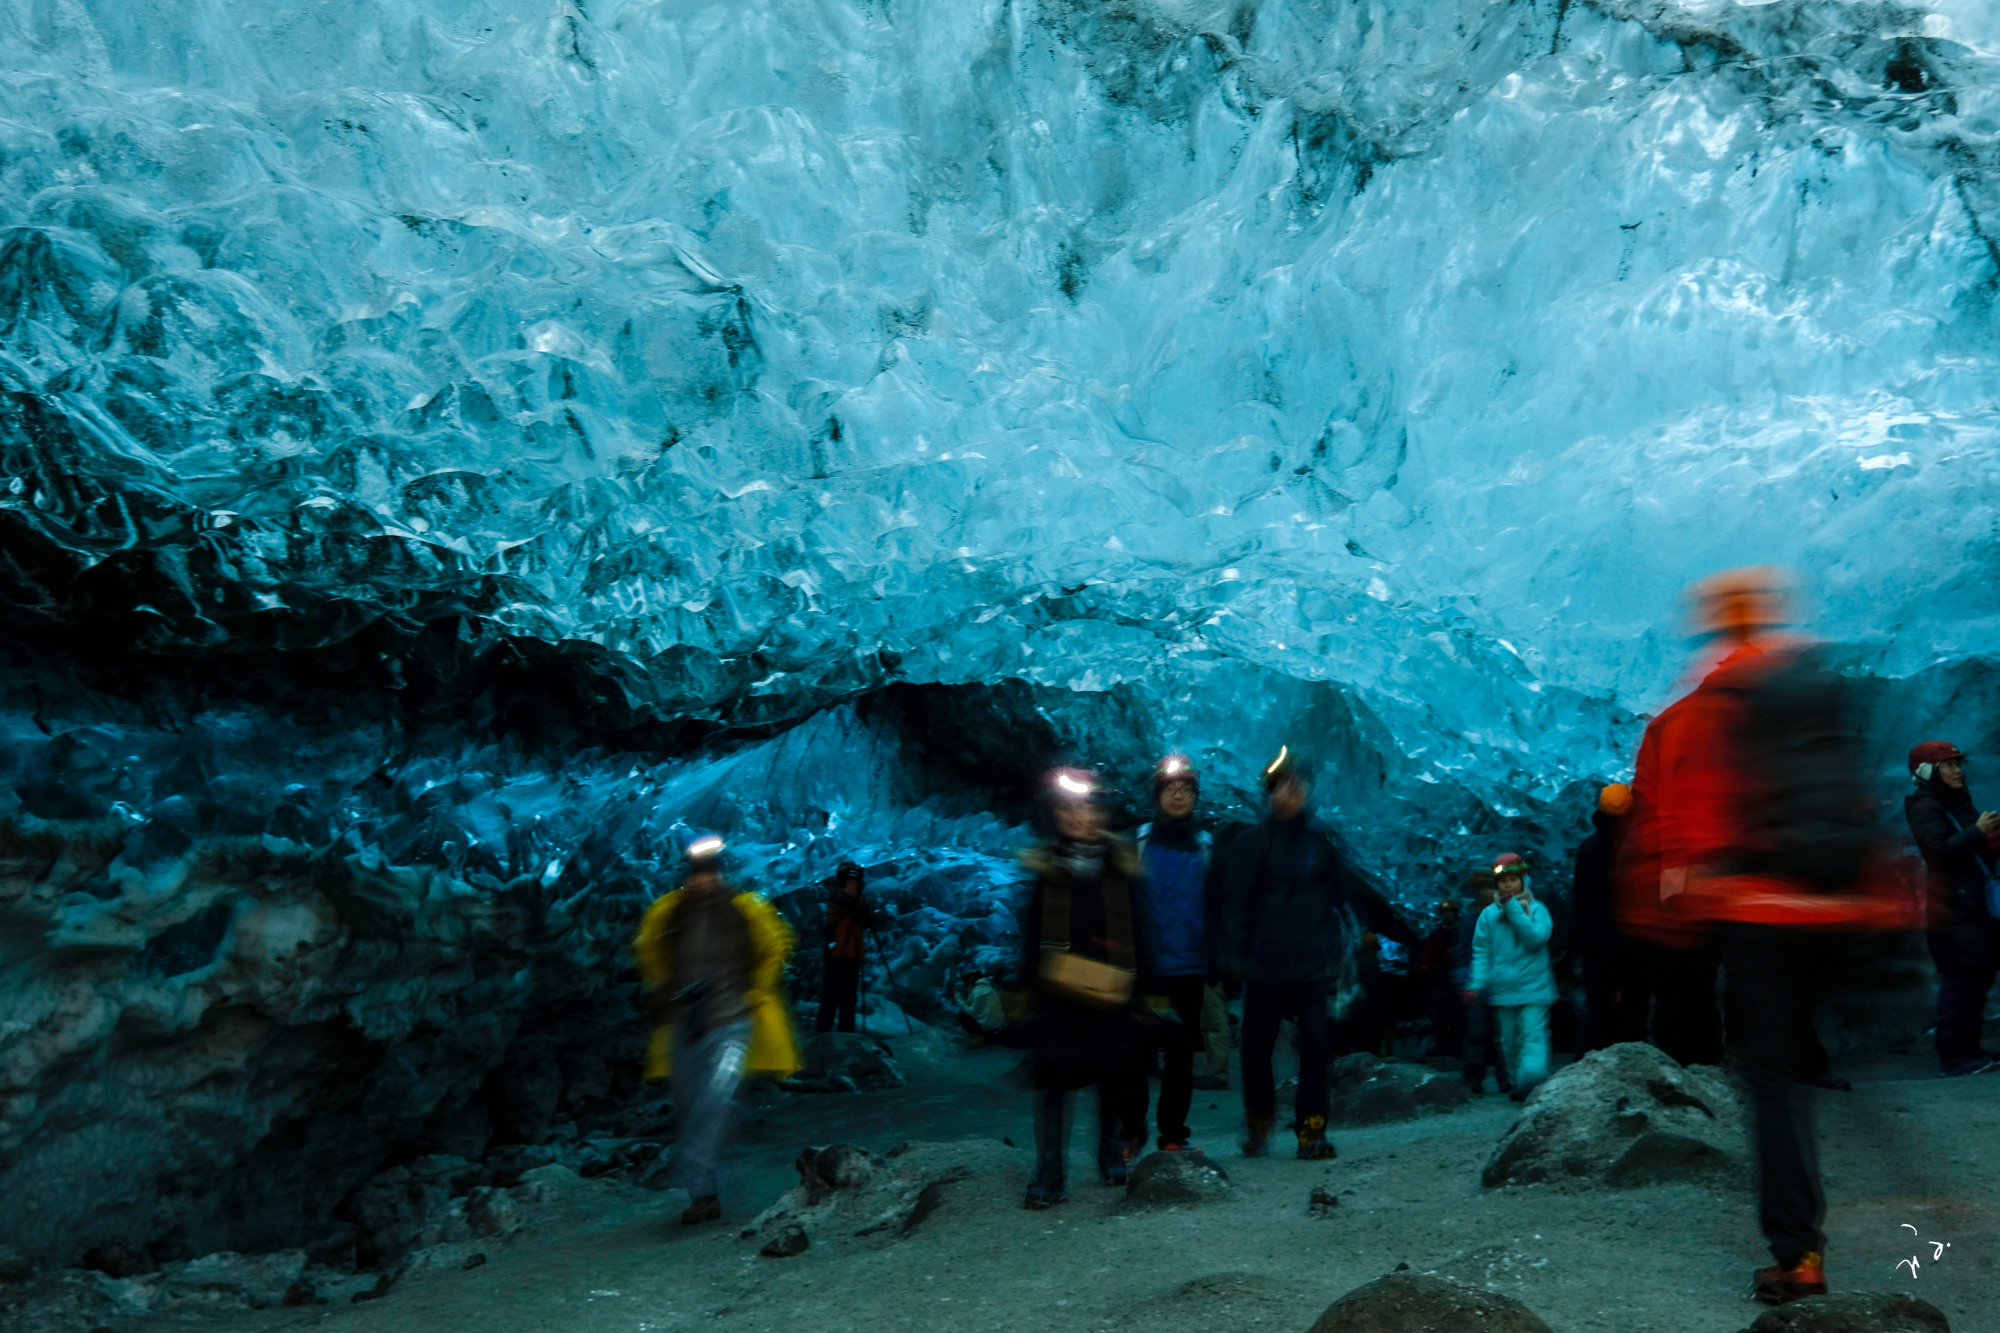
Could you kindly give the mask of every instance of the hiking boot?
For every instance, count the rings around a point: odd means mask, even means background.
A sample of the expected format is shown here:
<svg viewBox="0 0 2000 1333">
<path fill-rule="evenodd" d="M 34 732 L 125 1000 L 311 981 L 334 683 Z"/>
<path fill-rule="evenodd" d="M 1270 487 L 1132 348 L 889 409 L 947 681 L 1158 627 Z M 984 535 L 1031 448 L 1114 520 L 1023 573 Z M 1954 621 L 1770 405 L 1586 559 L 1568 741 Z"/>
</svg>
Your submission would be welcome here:
<svg viewBox="0 0 2000 1333">
<path fill-rule="evenodd" d="M 1994 1067 L 1994 1063 L 1986 1058 L 1974 1057 L 1942 1066 L 1939 1071 L 1937 1077 L 1946 1078 L 1968 1076 L 1983 1073 Z"/>
<path fill-rule="evenodd" d="M 1325 1137 L 1326 1117 L 1315 1115 L 1307 1118 L 1296 1130 L 1298 1143 L 1296 1156 L 1301 1160 L 1328 1160 L 1336 1157 L 1336 1149 Z"/>
<path fill-rule="evenodd" d="M 1123 1187 L 1129 1183 L 1131 1158 L 1135 1155 L 1129 1143 L 1114 1138 L 1100 1144 L 1098 1158 L 1102 1183 L 1110 1187 Z"/>
<path fill-rule="evenodd" d="M 1246 1121 L 1246 1137 L 1240 1146 L 1245 1157 L 1260 1158 L 1268 1154 L 1268 1142 L 1272 1126 L 1272 1120 L 1252 1118 Z"/>
<path fill-rule="evenodd" d="M 1758 1300 L 1775 1305 L 1786 1304 L 1809 1296 L 1824 1295 L 1828 1290 L 1823 1267 L 1823 1256 L 1818 1252 L 1809 1252 L 1792 1266 L 1780 1265 L 1757 1270 L 1753 1278 L 1753 1293 Z"/>
<path fill-rule="evenodd" d="M 681 1225 L 689 1226 L 722 1221 L 722 1212 L 719 1201 L 719 1196 L 711 1195 L 692 1199 L 690 1206 L 680 1214 L 679 1221 Z"/>
<path fill-rule="evenodd" d="M 1029 1185 L 1022 1205 L 1024 1209 L 1038 1211 L 1047 1209 L 1066 1201 L 1067 1197 L 1065 1186 L 1060 1181 L 1050 1184 L 1038 1180 Z"/>
<path fill-rule="evenodd" d="M 1060 1157 L 1039 1160 L 1036 1172 L 1027 1188 L 1023 1207 L 1030 1210 L 1044 1210 L 1067 1200 L 1063 1167 Z"/>
<path fill-rule="evenodd" d="M 1184 1139 L 1172 1139 L 1162 1136 L 1157 1141 L 1157 1150 L 1164 1152 L 1184 1152 L 1189 1151 L 1188 1141 Z"/>
</svg>

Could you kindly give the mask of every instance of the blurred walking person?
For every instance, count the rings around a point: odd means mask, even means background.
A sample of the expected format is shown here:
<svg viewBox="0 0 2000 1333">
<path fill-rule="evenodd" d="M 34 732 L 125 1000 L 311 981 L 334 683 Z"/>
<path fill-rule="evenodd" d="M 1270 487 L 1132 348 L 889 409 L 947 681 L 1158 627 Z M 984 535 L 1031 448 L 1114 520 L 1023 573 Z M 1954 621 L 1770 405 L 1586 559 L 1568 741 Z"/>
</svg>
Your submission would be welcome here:
<svg viewBox="0 0 2000 1333">
<path fill-rule="evenodd" d="M 1022 923 L 1021 985 L 1032 993 L 1034 1008 L 1023 1035 L 1031 1051 L 1035 1093 L 1036 1168 L 1023 1207 L 1042 1210 L 1066 1200 L 1066 1150 L 1072 1093 L 1090 1085 L 1098 1089 L 1097 1154 L 1101 1181 L 1122 1186 L 1145 1139 L 1144 1032 L 1136 1013 L 1139 964 L 1133 884 L 1140 871 L 1136 847 L 1104 830 L 1099 778 L 1093 773 L 1064 767 L 1051 773 L 1044 793 L 1055 829 L 1053 838 L 1022 853 L 1022 864 L 1036 876 Z"/>
<path fill-rule="evenodd" d="M 1916 789 L 1905 798 L 1906 822 L 1924 860 L 1928 883 L 1927 942 L 1939 975 L 1935 1033 L 1940 1078 L 1990 1070 L 1999 1057 L 1981 1047 L 1984 1009 L 2000 957 L 2000 812 L 1978 810 L 1966 782 L 1964 753 L 1948 741 L 1926 741 L 1910 750 L 1907 763 Z"/>
<path fill-rule="evenodd" d="M 1351 875 L 1333 843 L 1307 816 L 1310 770 L 1285 748 L 1264 773 L 1269 812 L 1266 821 L 1238 837 L 1230 849 L 1227 871 L 1225 954 L 1229 965 L 1245 982 L 1240 1055 L 1246 1123 L 1245 1156 L 1265 1156 L 1277 1113 L 1273 1057 L 1281 1024 L 1290 1019 L 1297 1027 L 1300 1061 L 1295 1126 L 1298 1158 L 1318 1161 L 1336 1156 L 1325 1134 L 1329 1101 L 1328 1070 L 1331 1054 L 1327 993 L 1337 974 L 1342 945 L 1341 911 L 1347 904 Z"/>
<path fill-rule="evenodd" d="M 1141 986 L 1147 995 L 1161 998 L 1170 1017 L 1156 1028 L 1163 1059 L 1157 1118 L 1159 1149 L 1167 1151 L 1186 1150 L 1191 1133 L 1187 1122 L 1195 1084 L 1192 1061 L 1201 1042 L 1206 990 L 1219 965 L 1214 926 L 1219 916 L 1220 870 L 1213 857 L 1211 835 L 1197 827 L 1194 814 L 1199 792 L 1199 772 L 1186 755 L 1171 754 L 1156 766 L 1151 777 L 1157 818 L 1137 830 L 1142 876 L 1136 888 L 1141 932 L 1149 971 Z"/>
<path fill-rule="evenodd" d="M 861 976 L 865 960 L 866 932 L 876 924 L 876 914 L 864 897 L 864 876 L 862 868 L 853 861 L 842 861 L 838 867 L 828 897 L 824 927 L 825 948 L 822 990 L 815 1026 L 816 1035 L 836 1030 L 854 1032 Z"/>
<path fill-rule="evenodd" d="M 1694 930 L 1713 929 L 1724 956 L 1732 1029 L 1751 1094 L 1760 1225 L 1777 1263 L 1752 1275 L 1753 1295 L 1778 1305 L 1826 1291 L 1824 1201 L 1814 1149 L 1812 1017 L 1821 996 L 1860 977 L 1868 934 L 1910 924 L 1882 870 L 1862 759 L 1843 684 L 1818 650 L 1780 632 L 1789 619 L 1787 575 L 1759 567 L 1719 574 L 1692 589 L 1697 630 L 1711 639 L 1710 666 L 1692 692 L 1656 717 L 1642 742 L 1635 789 L 1645 812 L 1644 846 L 1623 865 L 1643 868 L 1653 882 L 1636 886 Z"/>
<path fill-rule="evenodd" d="M 686 1226 L 721 1220 L 719 1162 L 736 1088 L 747 1074 L 787 1078 L 798 1069 L 796 1045 L 780 991 L 783 968 L 795 941 L 791 929 L 763 897 L 738 889 L 721 875 L 722 837 L 701 834 L 686 844 L 683 885 L 654 902 L 645 914 L 634 945 L 636 968 L 648 993 L 653 1029 L 645 1074 L 649 1080 L 672 1076 L 672 1098 L 678 1122 L 674 1177 L 692 1200 L 679 1219 Z"/>
<path fill-rule="evenodd" d="M 1495 901 L 1481 912 L 1475 927 L 1472 964 L 1466 999 L 1469 1004 L 1483 1000 L 1493 1010 L 1506 1066 L 1514 1076 L 1510 1098 L 1522 1102 L 1547 1075 L 1549 1063 L 1548 1009 L 1558 995 L 1548 953 L 1553 924 L 1548 908 L 1532 896 L 1528 862 L 1516 853 L 1498 855 L 1494 863 Z"/>
</svg>

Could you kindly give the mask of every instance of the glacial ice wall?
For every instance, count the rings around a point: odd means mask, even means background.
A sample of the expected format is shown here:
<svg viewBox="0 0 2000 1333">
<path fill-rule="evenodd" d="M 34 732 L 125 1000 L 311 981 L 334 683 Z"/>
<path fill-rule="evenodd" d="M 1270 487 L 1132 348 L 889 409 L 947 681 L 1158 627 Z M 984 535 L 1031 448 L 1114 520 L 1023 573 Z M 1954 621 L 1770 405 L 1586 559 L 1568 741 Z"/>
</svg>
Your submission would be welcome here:
<svg viewBox="0 0 2000 1333">
<path fill-rule="evenodd" d="M 71 563 L 21 577 L 38 612 L 71 621 L 111 617 L 147 648 L 339 641 L 370 619 L 473 615 L 515 636 L 593 642 L 652 666 L 676 708 L 727 717 L 792 715 L 881 681 L 1030 681 L 1183 698 L 1226 663 L 1357 690 L 1384 720 L 1406 775 L 1463 781 L 1487 797 L 1616 764 L 1629 732 L 1577 719 L 1657 705 L 1679 669 L 1673 596 L 1691 575 L 1743 559 L 1784 559 L 1818 575 L 1822 626 L 1892 677 L 1991 647 L 1992 387 L 1994 45 L 1978 10 L 1840 3 L 1048 4 L 504 3 L 150 8 L 83 1 L 8 10 L 4 211 L 10 544 L 47 543 Z M 1184 738 L 1260 751 L 1283 727 Z"/>
<path fill-rule="evenodd" d="M 917 969 L 996 940 L 985 920 L 1021 810 L 1017 778 L 1061 748 L 1132 778 L 1168 743 L 1199 755 L 1220 814 L 1246 815 L 1258 762 L 1300 739 L 1331 764 L 1320 794 L 1368 866 L 1408 899 L 1499 839 L 1554 855 L 1683 669 L 1677 590 L 1720 565 L 1781 560 L 1809 573 L 1816 623 L 1866 673 L 1886 770 L 1913 736 L 1951 729 L 1969 750 L 2000 739 L 1991 686 L 2000 196 L 2000 23 L 1984 5 L 1636 0 L 1123 0 L 361 0 L 283 5 L 16 0 L 0 10 L 0 732 L 14 850 L 0 898 L 0 962 L 18 1000 L 0 1040 L 0 1145 L 38 1186 L 37 1254 L 182 1228 L 194 1244 L 240 1244 L 216 1200 L 162 1178 L 107 1203 L 64 1135 L 89 1122 L 129 1177 L 268 1140 L 258 1171 L 348 1173 L 419 1138 L 551 1011 L 606 987 L 631 909 L 660 882 L 676 825 L 725 825 L 762 881 L 793 887 L 856 846 L 904 899 Z M 320 1091 L 270 1071 L 327 1052 L 375 1097 L 338 1161 L 284 1146 Z M 180 1095 L 231 1130 L 187 1137 L 148 1114 Z M 468 1047 L 433 1040 L 478 1005 L 505 1016 Z"/>
</svg>

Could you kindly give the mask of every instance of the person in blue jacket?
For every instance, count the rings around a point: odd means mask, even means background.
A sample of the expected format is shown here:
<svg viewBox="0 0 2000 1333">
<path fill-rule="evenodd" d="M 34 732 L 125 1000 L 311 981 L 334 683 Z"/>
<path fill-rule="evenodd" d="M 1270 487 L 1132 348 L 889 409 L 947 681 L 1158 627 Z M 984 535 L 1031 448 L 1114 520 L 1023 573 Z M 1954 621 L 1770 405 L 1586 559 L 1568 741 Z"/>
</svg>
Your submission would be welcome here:
<svg viewBox="0 0 2000 1333">
<path fill-rule="evenodd" d="M 1496 899 L 1478 917 L 1473 940 L 1473 955 L 1467 995 L 1468 1004 L 1482 1000 L 1492 1007 L 1506 1064 L 1513 1076 L 1512 1100 L 1523 1101 L 1547 1075 L 1549 1060 L 1548 1009 L 1557 994 L 1549 957 L 1549 941 L 1554 929 L 1550 912 L 1532 896 L 1526 859 L 1508 852 L 1495 859 Z"/>
<path fill-rule="evenodd" d="M 1136 889 L 1143 957 L 1149 968 L 1141 989 L 1164 1002 L 1160 1028 L 1163 1069 L 1157 1114 L 1158 1146 L 1163 1151 L 1186 1151 L 1191 1133 L 1187 1121 L 1194 1090 L 1193 1060 L 1200 1038 L 1205 990 L 1212 978 L 1220 978 L 1216 923 L 1220 913 L 1221 872 L 1212 854 L 1211 835 L 1197 827 L 1194 812 L 1199 792 L 1199 772 L 1186 755 L 1172 754 L 1160 761 L 1151 774 L 1157 818 L 1137 830 L 1143 878 Z"/>
</svg>

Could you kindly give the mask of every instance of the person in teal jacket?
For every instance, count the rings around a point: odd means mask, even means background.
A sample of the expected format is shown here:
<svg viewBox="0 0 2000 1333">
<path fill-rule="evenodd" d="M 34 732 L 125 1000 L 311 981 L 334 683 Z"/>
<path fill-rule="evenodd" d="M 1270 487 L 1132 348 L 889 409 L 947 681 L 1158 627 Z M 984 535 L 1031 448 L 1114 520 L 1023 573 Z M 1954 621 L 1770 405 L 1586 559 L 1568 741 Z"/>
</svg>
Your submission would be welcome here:
<svg viewBox="0 0 2000 1333">
<path fill-rule="evenodd" d="M 1553 921 L 1547 908 L 1532 897 L 1528 862 L 1516 853 L 1497 856 L 1493 869 L 1497 890 L 1495 901 L 1482 911 L 1475 926 L 1467 1002 L 1484 1002 L 1493 1009 L 1506 1065 L 1513 1075 L 1512 1100 L 1521 1101 L 1547 1076 L 1549 1059 L 1548 1008 L 1558 996 L 1548 954 Z"/>
</svg>

